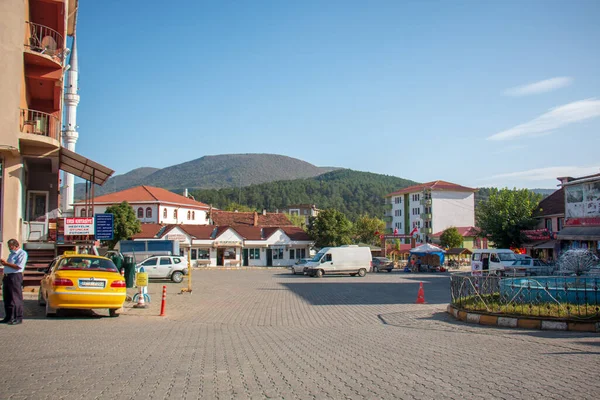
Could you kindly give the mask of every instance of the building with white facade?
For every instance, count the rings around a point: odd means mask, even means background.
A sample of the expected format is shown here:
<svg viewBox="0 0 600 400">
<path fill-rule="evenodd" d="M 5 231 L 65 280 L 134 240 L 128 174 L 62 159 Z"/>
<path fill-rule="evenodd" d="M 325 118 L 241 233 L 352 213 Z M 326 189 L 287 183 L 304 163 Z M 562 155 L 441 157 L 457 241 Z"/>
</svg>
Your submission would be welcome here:
<svg viewBox="0 0 600 400">
<path fill-rule="evenodd" d="M 168 224 L 180 224 L 205 225 L 209 224 L 208 214 L 210 209 L 208 205 L 181 195 L 176 194 L 165 189 L 148 186 L 140 186 L 100 196 L 95 198 L 93 210 L 89 203 L 79 202 L 74 204 L 75 217 L 90 217 L 98 213 L 104 213 L 108 207 L 126 201 L 130 204 L 141 223 Z"/>
<path fill-rule="evenodd" d="M 477 190 L 448 182 L 439 180 L 405 188 L 389 194 L 385 196 L 387 210 L 384 217 L 387 233 L 410 234 L 414 228 L 418 229 L 417 242 L 425 242 L 430 240 L 430 235 L 434 232 L 442 231 L 452 226 L 459 227 L 470 227 L 475 225 L 474 202 L 474 194 Z"/>
</svg>

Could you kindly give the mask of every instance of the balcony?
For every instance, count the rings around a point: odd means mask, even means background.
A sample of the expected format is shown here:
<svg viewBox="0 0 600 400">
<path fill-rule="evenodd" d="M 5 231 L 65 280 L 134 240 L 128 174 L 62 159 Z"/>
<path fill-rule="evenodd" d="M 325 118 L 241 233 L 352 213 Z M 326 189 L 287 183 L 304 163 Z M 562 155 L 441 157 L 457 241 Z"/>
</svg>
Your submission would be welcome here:
<svg viewBox="0 0 600 400">
<path fill-rule="evenodd" d="M 391 215 L 387 215 L 383 217 L 383 221 L 386 222 L 392 222 L 393 218 Z"/>
<path fill-rule="evenodd" d="M 420 229 L 420 233 L 425 234 L 431 234 L 432 232 L 432 228 L 428 228 L 424 227 Z"/>
<path fill-rule="evenodd" d="M 39 111 L 27 109 L 20 109 L 20 130 L 22 134 L 20 138 L 23 142 L 28 142 L 35 145 L 46 145 L 42 147 L 55 147 L 60 146 L 60 122 L 57 116 Z"/>
<path fill-rule="evenodd" d="M 384 205 L 384 209 L 387 210 L 392 210 L 393 206 L 394 205 L 390 202 L 391 203 L 386 202 Z"/>
<path fill-rule="evenodd" d="M 430 213 L 421 213 L 420 216 L 422 220 L 431 220 L 432 218 L 432 214 Z"/>
<path fill-rule="evenodd" d="M 421 199 L 420 202 L 421 205 L 426 206 L 431 206 L 432 202 L 432 200 L 430 199 Z"/>
<path fill-rule="evenodd" d="M 46 26 L 26 21 L 27 30 L 24 45 L 29 50 L 28 54 L 36 54 L 35 59 L 26 56 L 24 61 L 43 66 L 50 66 L 57 63 L 62 67 L 65 56 L 65 42 L 63 36 L 55 30 Z M 36 55 L 41 55 L 44 57 L 39 57 Z M 44 59 L 49 61 L 44 63 Z"/>
</svg>

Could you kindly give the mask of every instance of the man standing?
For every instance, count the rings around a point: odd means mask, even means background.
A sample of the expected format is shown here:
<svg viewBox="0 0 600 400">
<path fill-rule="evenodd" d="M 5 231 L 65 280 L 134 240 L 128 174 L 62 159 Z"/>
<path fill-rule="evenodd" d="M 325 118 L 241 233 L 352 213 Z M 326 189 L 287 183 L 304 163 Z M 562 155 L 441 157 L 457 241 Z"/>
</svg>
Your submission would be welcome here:
<svg viewBox="0 0 600 400">
<path fill-rule="evenodd" d="M 0 323 L 6 323 L 10 325 L 22 324 L 23 314 L 23 296 L 22 292 L 23 274 L 28 256 L 26 252 L 20 248 L 19 242 L 14 239 L 10 239 L 7 244 L 10 250 L 10 254 L 7 260 L 0 259 L 1 264 L 4 266 L 3 289 L 3 299 L 5 311 L 5 317 Z"/>
</svg>

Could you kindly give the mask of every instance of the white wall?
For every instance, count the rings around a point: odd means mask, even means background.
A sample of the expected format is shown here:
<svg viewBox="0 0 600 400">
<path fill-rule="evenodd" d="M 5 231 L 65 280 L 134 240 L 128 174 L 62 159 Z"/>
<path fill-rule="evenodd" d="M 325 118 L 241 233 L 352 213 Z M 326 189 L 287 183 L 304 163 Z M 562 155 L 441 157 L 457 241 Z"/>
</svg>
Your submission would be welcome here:
<svg viewBox="0 0 600 400">
<path fill-rule="evenodd" d="M 440 232 L 452 226 L 458 227 L 475 226 L 474 203 L 474 193 L 470 192 L 452 192 L 432 191 L 432 233 Z"/>
<path fill-rule="evenodd" d="M 415 223 L 419 223 L 418 240 L 424 236 L 420 232 L 420 228 L 424 227 L 424 223 L 420 216 L 420 214 L 424 212 L 424 206 L 421 205 L 420 200 L 423 199 L 423 191 L 418 191 L 420 192 L 410 193 L 408 196 L 409 206 L 408 210 L 409 216 L 409 225 L 408 229 L 409 229 L 407 233 L 409 233 L 413 230 L 413 226 Z M 419 200 L 413 201 L 413 195 L 419 194 Z M 413 216 L 413 208 L 419 208 L 419 212 Z"/>
<path fill-rule="evenodd" d="M 208 223 L 206 216 L 207 211 L 185 207 L 181 207 L 169 205 L 162 205 L 161 203 L 159 211 L 159 217 L 158 222 L 164 224 L 180 224 L 203 225 L 207 225 Z M 188 211 L 193 212 L 195 217 L 194 219 L 187 220 Z M 163 217 L 164 213 L 164 209 L 167 209 L 167 218 Z M 174 210 L 177 210 L 177 219 L 174 218 Z"/>
<path fill-rule="evenodd" d="M 289 255 L 289 248 L 291 241 L 289 237 L 282 230 L 278 230 L 269 237 L 266 241 L 269 247 L 285 246 L 283 253 L 283 259 L 272 259 L 272 266 L 288 266 L 293 264 L 296 260 L 290 260 Z"/>
<path fill-rule="evenodd" d="M 392 218 L 391 227 L 393 233 L 397 222 L 401 222 L 401 229 L 398 229 L 398 234 L 405 234 L 411 232 L 406 230 L 407 228 L 404 223 L 405 219 L 405 213 L 404 206 L 405 204 L 404 195 L 397 196 L 392 196 L 391 199 L 392 208 L 391 211 Z M 400 210 L 400 216 L 396 216 L 396 210 Z M 400 198 L 400 202 L 396 205 L 396 198 Z"/>
</svg>

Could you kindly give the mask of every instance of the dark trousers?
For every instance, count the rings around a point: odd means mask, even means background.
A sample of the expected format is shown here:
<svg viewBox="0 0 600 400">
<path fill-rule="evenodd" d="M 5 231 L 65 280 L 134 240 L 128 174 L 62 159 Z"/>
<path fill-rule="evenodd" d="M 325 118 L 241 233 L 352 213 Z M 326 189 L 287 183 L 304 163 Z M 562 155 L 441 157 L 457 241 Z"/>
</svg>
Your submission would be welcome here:
<svg viewBox="0 0 600 400">
<path fill-rule="evenodd" d="M 10 320 L 23 320 L 23 298 L 22 289 L 23 277 L 21 273 L 12 273 L 10 274 L 5 274 L 3 278 L 3 299 L 5 311 L 5 319 Z"/>
</svg>

